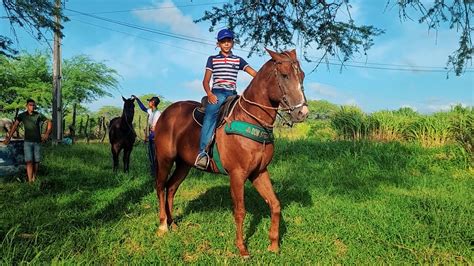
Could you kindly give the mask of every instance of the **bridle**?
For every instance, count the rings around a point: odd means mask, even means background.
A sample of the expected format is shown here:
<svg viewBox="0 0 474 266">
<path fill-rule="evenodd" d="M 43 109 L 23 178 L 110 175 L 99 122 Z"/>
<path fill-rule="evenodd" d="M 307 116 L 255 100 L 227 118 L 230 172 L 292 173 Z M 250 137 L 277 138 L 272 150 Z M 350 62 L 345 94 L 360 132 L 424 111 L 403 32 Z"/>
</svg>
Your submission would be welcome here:
<svg viewBox="0 0 474 266">
<path fill-rule="evenodd" d="M 133 131 L 134 133 L 133 124 L 132 126 L 130 122 L 129 121 L 129 117 L 128 119 L 129 112 L 128 112 L 124 110 L 123 113 L 123 117 L 125 118 L 125 122 L 127 126 L 129 129 L 128 134 L 127 132 L 127 136 L 131 134 Z M 133 119 L 133 114 L 132 116 L 132 121 Z"/>
<path fill-rule="evenodd" d="M 289 114 L 296 109 L 307 105 L 306 97 L 304 93 L 304 87 L 303 82 L 300 77 L 301 72 L 296 60 L 292 60 L 286 52 L 284 53 L 289 59 L 281 60 L 277 61 L 272 59 L 274 70 L 276 80 L 281 93 L 283 95 L 278 107 L 266 106 L 249 100 L 245 98 L 244 93 L 242 95 L 239 99 L 238 103 L 242 110 L 248 115 L 257 121 L 263 126 L 267 128 L 272 128 L 275 126 L 272 124 L 268 124 L 261 119 L 251 113 L 243 107 L 241 103 L 241 99 L 246 102 L 252 105 L 257 106 L 262 109 L 272 110 L 276 111 L 279 116 L 284 119 L 286 124 L 292 125 L 293 123 L 280 114 L 280 111 L 283 111 Z M 296 73 L 296 76 L 299 82 L 300 86 L 303 96 L 303 101 L 295 105 L 291 105 L 288 100 L 286 92 L 281 84 L 282 75 L 278 70 L 277 66 L 284 63 L 290 63 L 293 69 Z M 283 104 L 283 107 L 279 106 Z"/>
</svg>

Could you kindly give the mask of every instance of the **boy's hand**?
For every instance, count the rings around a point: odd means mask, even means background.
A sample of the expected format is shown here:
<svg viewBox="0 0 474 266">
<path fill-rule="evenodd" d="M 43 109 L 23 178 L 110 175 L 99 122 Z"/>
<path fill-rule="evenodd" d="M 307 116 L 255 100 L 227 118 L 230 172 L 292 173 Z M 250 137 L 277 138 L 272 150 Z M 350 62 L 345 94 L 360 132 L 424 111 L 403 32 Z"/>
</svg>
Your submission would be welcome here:
<svg viewBox="0 0 474 266">
<path fill-rule="evenodd" d="M 217 96 L 214 95 L 216 94 L 210 93 L 208 96 L 208 102 L 211 104 L 216 104 L 218 101 Z"/>
<path fill-rule="evenodd" d="M 5 138 L 3 142 L 4 145 L 8 145 L 10 141 L 10 138 L 6 137 Z"/>
</svg>

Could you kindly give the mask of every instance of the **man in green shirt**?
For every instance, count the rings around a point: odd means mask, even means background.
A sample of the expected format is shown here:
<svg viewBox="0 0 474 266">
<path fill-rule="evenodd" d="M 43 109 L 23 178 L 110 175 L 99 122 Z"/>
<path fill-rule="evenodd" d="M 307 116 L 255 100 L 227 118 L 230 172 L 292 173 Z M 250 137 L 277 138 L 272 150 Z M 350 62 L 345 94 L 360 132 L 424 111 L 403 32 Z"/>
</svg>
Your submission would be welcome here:
<svg viewBox="0 0 474 266">
<path fill-rule="evenodd" d="M 18 127 L 19 123 L 23 123 L 25 132 L 24 143 L 24 154 L 26 166 L 28 182 L 32 183 L 35 181 L 41 157 L 40 150 L 40 142 L 47 140 L 52 128 L 52 123 L 42 114 L 35 111 L 36 105 L 35 101 L 31 99 L 27 99 L 26 111 L 18 115 L 10 131 L 4 141 L 5 146 L 9 144 L 11 137 Z M 47 121 L 47 129 L 45 134 L 41 135 L 41 124 L 45 121 Z"/>
</svg>

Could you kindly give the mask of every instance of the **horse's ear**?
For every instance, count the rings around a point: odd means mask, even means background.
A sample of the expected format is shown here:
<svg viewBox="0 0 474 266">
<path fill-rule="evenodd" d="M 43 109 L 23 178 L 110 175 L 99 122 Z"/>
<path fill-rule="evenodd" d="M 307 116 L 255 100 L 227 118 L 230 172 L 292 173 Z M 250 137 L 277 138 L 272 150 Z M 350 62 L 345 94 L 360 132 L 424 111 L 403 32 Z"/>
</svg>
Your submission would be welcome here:
<svg viewBox="0 0 474 266">
<path fill-rule="evenodd" d="M 273 51 L 266 48 L 264 49 L 269 53 L 273 60 L 277 60 L 281 59 L 281 58 L 280 54 L 277 53 Z"/>
<path fill-rule="evenodd" d="M 125 103 L 126 100 L 122 95 L 122 99 Z"/>
<path fill-rule="evenodd" d="M 297 49 L 292 49 L 292 50 L 287 52 L 290 56 L 292 59 L 297 59 L 296 50 Z"/>
</svg>

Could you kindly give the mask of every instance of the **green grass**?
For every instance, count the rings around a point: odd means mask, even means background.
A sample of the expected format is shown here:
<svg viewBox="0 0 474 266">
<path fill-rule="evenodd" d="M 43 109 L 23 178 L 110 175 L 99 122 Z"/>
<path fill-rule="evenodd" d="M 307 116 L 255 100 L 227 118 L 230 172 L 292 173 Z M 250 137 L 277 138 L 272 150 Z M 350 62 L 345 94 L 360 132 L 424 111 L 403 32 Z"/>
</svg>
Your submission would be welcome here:
<svg viewBox="0 0 474 266">
<path fill-rule="evenodd" d="M 313 140 L 293 141 L 278 139 L 276 143 L 276 154 L 270 168 L 274 187 L 282 205 L 281 238 L 281 250 L 279 254 L 267 253 L 269 223 L 269 208 L 249 183 L 245 189 L 247 214 L 245 222 L 245 235 L 251 256 L 250 263 L 269 264 L 320 263 L 324 264 L 425 263 L 473 263 L 473 168 L 463 149 L 453 146 L 426 149 L 414 144 L 333 141 L 319 142 Z M 109 146 L 100 144 L 80 144 L 45 149 L 45 159 L 40 170 L 39 181 L 32 185 L 16 181 L 0 184 L 0 237 L 1 241 L 0 264 L 37 263 L 140 264 L 157 263 L 238 264 L 243 263 L 234 245 L 235 234 L 228 180 L 227 176 L 207 174 L 193 170 L 178 191 L 175 202 L 175 213 L 179 227 L 162 237 L 157 236 L 157 202 L 152 179 L 148 174 L 148 166 L 144 147 L 138 146 L 133 150 L 130 174 L 112 174 Z"/>
</svg>

